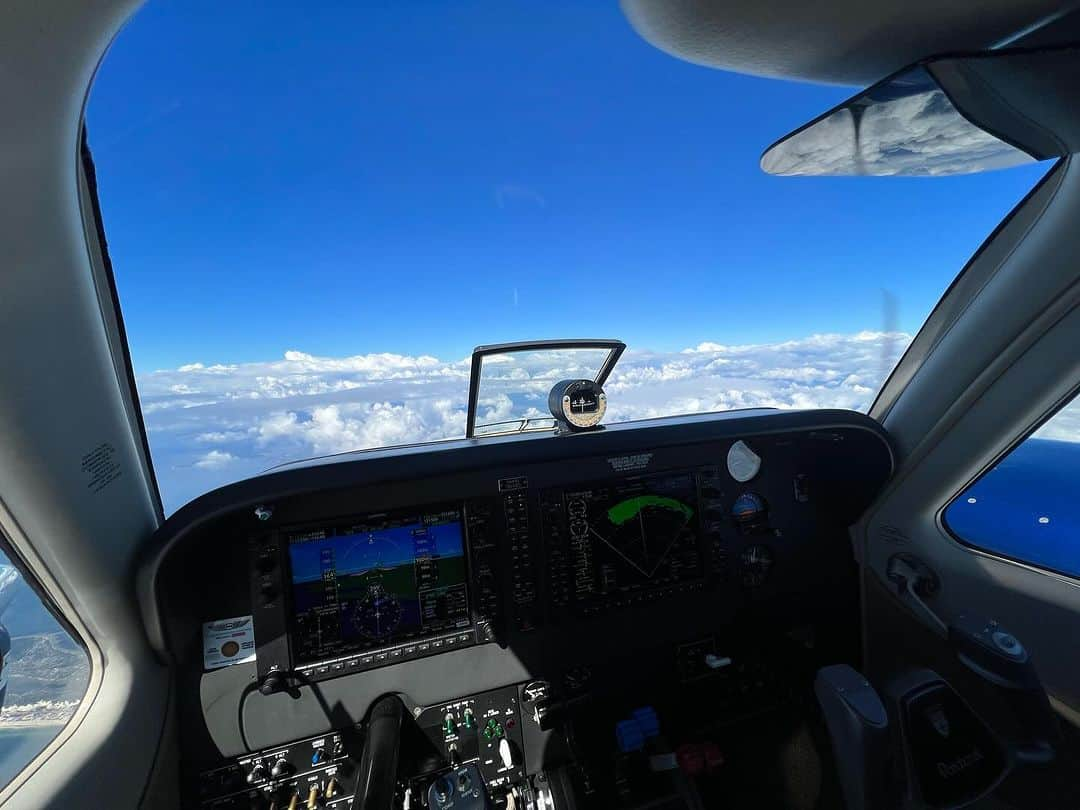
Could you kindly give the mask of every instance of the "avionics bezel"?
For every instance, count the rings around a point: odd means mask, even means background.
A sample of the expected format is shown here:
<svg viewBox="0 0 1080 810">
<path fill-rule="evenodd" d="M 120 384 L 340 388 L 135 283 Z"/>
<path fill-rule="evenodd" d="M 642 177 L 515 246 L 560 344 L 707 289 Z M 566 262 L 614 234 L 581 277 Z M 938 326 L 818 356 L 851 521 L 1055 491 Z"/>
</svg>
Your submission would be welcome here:
<svg viewBox="0 0 1080 810">
<path fill-rule="evenodd" d="M 281 560 L 284 620 L 289 641 L 289 656 L 291 669 L 308 680 L 316 681 L 345 674 L 386 666 L 476 644 L 478 619 L 473 584 L 473 566 L 471 540 L 469 535 L 467 504 L 463 499 L 342 515 L 327 519 L 283 526 L 276 532 Z M 292 536 L 307 532 L 337 529 L 347 524 L 373 523 L 408 516 L 420 517 L 444 511 L 454 511 L 458 514 L 463 545 L 465 598 L 469 624 L 465 627 L 437 632 L 402 641 L 303 662 L 297 660 L 296 621 L 290 548 Z"/>
<path fill-rule="evenodd" d="M 560 499 L 562 511 L 560 517 L 568 533 L 569 517 L 567 503 L 568 493 L 628 484 L 638 481 L 683 476 L 690 476 L 696 499 L 696 514 L 694 518 L 694 534 L 700 562 L 699 571 L 696 576 L 679 581 L 653 585 L 644 585 L 628 591 L 604 595 L 595 594 L 588 599 L 579 599 L 573 592 L 567 606 L 572 615 L 587 616 L 692 591 L 701 590 L 711 586 L 719 580 L 714 571 L 714 556 L 717 552 L 705 524 L 705 512 L 712 504 L 707 503 L 710 499 L 704 490 L 703 479 L 719 477 L 718 469 L 710 465 L 706 466 L 672 468 L 634 474 L 608 476 L 542 489 L 539 494 L 542 507 L 553 493 Z M 542 530 L 545 548 L 548 542 L 546 525 Z"/>
</svg>

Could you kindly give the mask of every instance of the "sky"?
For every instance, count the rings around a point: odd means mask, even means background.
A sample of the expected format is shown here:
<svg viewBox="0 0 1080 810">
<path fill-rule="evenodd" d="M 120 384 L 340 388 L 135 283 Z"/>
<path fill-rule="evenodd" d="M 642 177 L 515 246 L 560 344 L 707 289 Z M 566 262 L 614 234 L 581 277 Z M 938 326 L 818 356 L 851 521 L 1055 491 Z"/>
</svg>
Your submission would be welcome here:
<svg viewBox="0 0 1080 810">
<path fill-rule="evenodd" d="M 1047 170 L 1042 165 L 950 178 L 793 178 L 764 175 L 758 158 L 771 142 L 851 95 L 854 89 L 741 76 L 680 62 L 647 44 L 630 28 L 615 3 L 575 3 L 221 4 L 150 1 L 119 36 L 101 67 L 87 108 L 88 137 L 97 166 L 102 213 L 157 471 L 168 512 L 202 491 L 292 458 L 394 442 L 460 435 L 464 425 L 465 359 L 477 344 L 536 338 L 615 337 L 629 344 L 609 406 L 614 417 L 753 404 L 866 407 L 888 368 L 978 245 Z"/>
</svg>

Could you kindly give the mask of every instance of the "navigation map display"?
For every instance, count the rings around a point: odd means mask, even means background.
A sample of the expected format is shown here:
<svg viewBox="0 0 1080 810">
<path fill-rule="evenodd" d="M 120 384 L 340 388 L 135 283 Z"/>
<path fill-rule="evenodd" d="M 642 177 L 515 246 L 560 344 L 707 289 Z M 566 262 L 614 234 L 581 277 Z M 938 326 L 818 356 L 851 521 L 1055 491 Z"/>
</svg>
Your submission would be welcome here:
<svg viewBox="0 0 1080 810">
<path fill-rule="evenodd" d="M 297 664 L 309 663 L 470 626 L 462 516 L 460 508 L 436 508 L 427 510 L 372 515 L 337 526 L 291 533 L 287 537 L 291 567 L 294 657 Z"/>
<path fill-rule="evenodd" d="M 570 561 L 573 568 L 573 593 L 577 601 L 693 580 L 704 576 L 703 561 L 699 543 L 698 495 L 695 478 L 691 472 L 621 480 L 607 484 L 565 490 L 563 495 Z"/>
</svg>

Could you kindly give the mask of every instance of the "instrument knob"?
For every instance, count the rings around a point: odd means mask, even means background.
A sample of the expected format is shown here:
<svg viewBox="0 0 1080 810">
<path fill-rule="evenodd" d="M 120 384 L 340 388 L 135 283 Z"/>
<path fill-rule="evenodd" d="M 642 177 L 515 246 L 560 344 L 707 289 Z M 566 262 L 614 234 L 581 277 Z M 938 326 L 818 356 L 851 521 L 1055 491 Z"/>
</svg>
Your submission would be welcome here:
<svg viewBox="0 0 1080 810">
<path fill-rule="evenodd" d="M 284 757 L 276 761 L 272 767 L 270 773 L 273 778 L 280 778 L 289 775 L 292 771 L 292 766 Z"/>
<path fill-rule="evenodd" d="M 453 791 L 452 783 L 444 777 L 439 777 L 434 784 L 434 793 L 439 802 L 444 802 L 448 801 Z"/>
</svg>

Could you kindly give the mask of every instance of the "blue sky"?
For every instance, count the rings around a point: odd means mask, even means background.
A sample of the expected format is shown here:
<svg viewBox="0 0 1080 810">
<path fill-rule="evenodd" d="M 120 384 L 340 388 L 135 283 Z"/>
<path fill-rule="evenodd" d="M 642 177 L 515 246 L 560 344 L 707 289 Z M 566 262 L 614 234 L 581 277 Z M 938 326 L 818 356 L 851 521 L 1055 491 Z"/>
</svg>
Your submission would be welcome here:
<svg viewBox="0 0 1080 810">
<path fill-rule="evenodd" d="M 157 475 L 168 513 L 201 492 L 299 457 L 463 435 L 469 350 L 481 343 L 551 337 L 616 337 L 630 345 L 609 386 L 608 421 L 753 406 L 866 408 L 904 346 L 975 249 L 1046 170 L 1045 165 L 952 178 L 775 178 L 759 171 L 759 155 L 771 142 L 852 94 L 853 90 L 727 74 L 678 61 L 639 39 L 615 4 L 561 3 L 234 4 L 151 1 L 120 34 L 98 73 L 87 113 L 103 215 Z M 521 389 L 542 404 L 554 367 L 537 375 Z M 499 394 L 480 402 L 490 418 L 507 417 L 510 400 Z M 895 303 L 895 317 L 886 317 L 885 292 Z"/>
<path fill-rule="evenodd" d="M 90 140 L 98 166 L 104 219 L 137 369 L 265 360 L 292 348 L 325 356 L 387 351 L 457 358 L 481 342 L 570 335 L 613 336 L 656 350 L 677 349 L 698 341 L 763 342 L 824 331 L 850 332 L 880 327 L 882 288 L 898 296 L 900 329 L 913 332 L 972 251 L 1036 180 L 1044 167 L 945 179 L 773 178 L 760 173 L 758 156 L 771 141 L 849 95 L 852 90 L 745 77 L 682 63 L 649 46 L 632 31 L 614 3 L 532 5 L 519 2 L 289 5 L 151 2 L 120 35 L 100 70 L 88 109 Z"/>
</svg>

